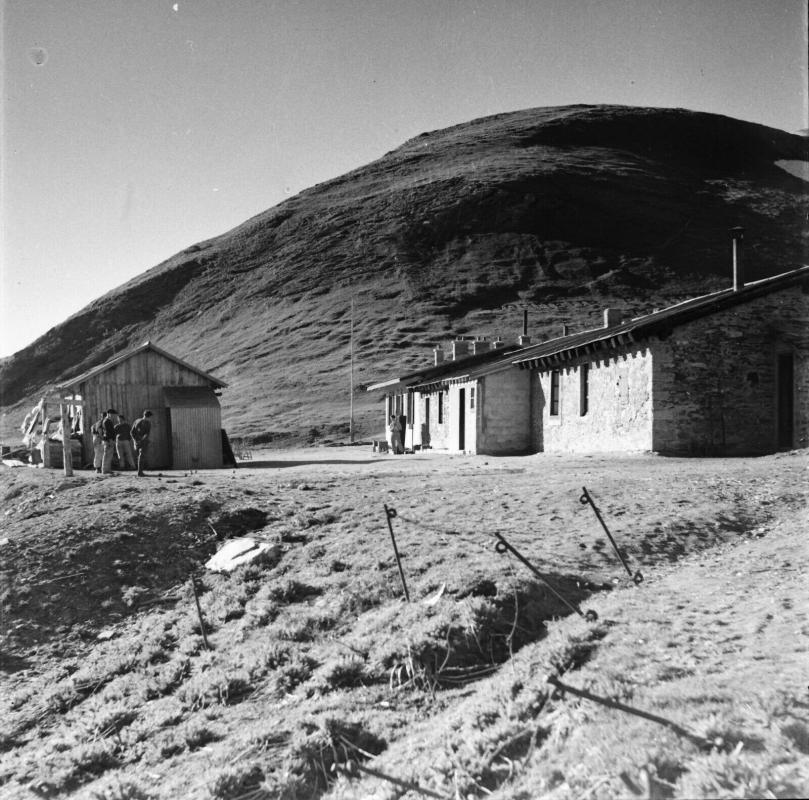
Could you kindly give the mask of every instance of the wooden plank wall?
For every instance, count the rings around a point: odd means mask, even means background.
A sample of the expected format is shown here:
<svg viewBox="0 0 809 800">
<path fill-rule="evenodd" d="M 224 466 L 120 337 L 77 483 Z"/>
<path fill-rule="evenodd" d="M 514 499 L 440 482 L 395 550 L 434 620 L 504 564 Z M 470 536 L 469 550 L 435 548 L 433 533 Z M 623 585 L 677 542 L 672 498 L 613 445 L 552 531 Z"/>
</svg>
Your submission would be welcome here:
<svg viewBox="0 0 809 800">
<path fill-rule="evenodd" d="M 169 412 L 164 403 L 163 388 L 167 386 L 206 386 L 210 383 L 202 376 L 151 351 L 145 351 L 130 358 L 81 384 L 78 390 L 85 402 L 84 463 L 91 463 L 93 455 L 92 437 L 89 429 L 104 410 L 111 407 L 125 415 L 130 424 L 147 409 L 153 412 L 151 444 L 148 456 L 148 469 L 166 469 L 171 467 L 171 428 Z M 221 447 L 220 443 L 220 463 L 221 467 Z"/>
<path fill-rule="evenodd" d="M 174 469 L 202 469 L 219 468 L 223 467 L 221 436 L 221 411 L 219 407 L 204 406 L 200 407 L 179 407 L 170 409 L 172 438 L 173 463 Z"/>
</svg>

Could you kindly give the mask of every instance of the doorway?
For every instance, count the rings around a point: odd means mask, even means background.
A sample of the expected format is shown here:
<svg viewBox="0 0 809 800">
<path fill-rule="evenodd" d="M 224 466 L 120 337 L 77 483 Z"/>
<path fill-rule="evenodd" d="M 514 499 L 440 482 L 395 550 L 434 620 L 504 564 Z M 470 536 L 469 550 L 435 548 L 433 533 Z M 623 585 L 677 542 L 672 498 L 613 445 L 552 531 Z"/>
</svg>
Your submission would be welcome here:
<svg viewBox="0 0 809 800">
<path fill-rule="evenodd" d="M 794 413 L 794 357 L 792 353 L 782 353 L 777 356 L 777 395 L 776 402 L 777 424 L 777 446 L 779 450 L 785 450 L 792 449 L 794 433 L 793 421 Z"/>
<path fill-rule="evenodd" d="M 458 408 L 459 406 L 458 419 L 459 428 L 458 437 L 458 448 L 461 452 L 465 450 L 465 389 L 461 388 L 459 391 L 459 395 Z"/>
</svg>

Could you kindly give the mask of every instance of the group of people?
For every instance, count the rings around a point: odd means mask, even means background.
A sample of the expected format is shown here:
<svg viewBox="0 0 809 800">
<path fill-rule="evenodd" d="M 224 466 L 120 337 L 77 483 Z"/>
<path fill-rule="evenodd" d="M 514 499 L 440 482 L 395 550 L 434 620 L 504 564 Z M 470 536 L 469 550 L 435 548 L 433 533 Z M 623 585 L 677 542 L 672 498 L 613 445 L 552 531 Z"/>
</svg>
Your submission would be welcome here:
<svg viewBox="0 0 809 800">
<path fill-rule="evenodd" d="M 139 477 L 143 477 L 146 464 L 146 456 L 151 428 L 151 411 L 145 410 L 142 416 L 130 425 L 125 418 L 114 409 L 107 409 L 91 428 L 94 450 L 94 458 L 93 465 L 97 473 L 113 474 L 113 459 L 117 457 L 119 470 L 136 469 Z"/>
</svg>

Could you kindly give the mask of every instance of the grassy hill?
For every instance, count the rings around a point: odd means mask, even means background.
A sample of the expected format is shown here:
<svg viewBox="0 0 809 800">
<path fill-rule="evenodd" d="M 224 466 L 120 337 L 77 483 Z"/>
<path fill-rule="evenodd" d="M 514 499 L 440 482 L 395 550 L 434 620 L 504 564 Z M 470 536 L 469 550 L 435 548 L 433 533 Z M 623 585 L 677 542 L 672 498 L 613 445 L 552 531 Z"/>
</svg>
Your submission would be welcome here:
<svg viewBox="0 0 809 800">
<path fill-rule="evenodd" d="M 277 431 L 344 431 L 348 417 L 350 308 L 354 298 L 356 410 L 361 432 L 379 426 L 382 416 L 363 386 L 391 373 L 423 365 L 435 343 L 462 333 L 514 336 L 520 332 L 523 305 L 530 308 L 531 335 L 557 334 L 563 322 L 578 327 L 595 325 L 605 304 L 638 312 L 726 285 L 730 279 L 728 227 L 745 225 L 750 278 L 776 274 L 806 261 L 806 182 L 777 164 L 808 160 L 806 138 L 721 116 L 686 111 L 603 106 L 570 106 L 501 114 L 421 135 L 366 166 L 305 191 L 215 239 L 195 244 L 94 302 L 0 365 L 4 437 L 11 439 L 25 409 L 46 385 L 81 371 L 147 338 L 225 380 L 224 421 L 230 433 L 270 436 Z"/>
</svg>

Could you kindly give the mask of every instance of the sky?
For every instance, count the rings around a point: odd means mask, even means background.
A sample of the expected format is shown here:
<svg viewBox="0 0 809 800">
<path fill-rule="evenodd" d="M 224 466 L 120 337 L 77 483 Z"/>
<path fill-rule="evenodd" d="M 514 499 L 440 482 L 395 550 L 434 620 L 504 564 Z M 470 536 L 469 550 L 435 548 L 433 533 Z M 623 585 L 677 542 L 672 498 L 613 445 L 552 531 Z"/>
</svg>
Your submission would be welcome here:
<svg viewBox="0 0 809 800">
<path fill-rule="evenodd" d="M 0 357 L 13 354 L 98 297 L 190 245 L 219 234 L 308 187 L 368 163 L 420 133 L 496 113 L 530 107 L 593 103 L 686 108 L 723 114 L 793 132 L 807 127 L 807 13 L 805 0 L 4 0 L 0 12 L 3 38 L 2 83 Z"/>
</svg>

